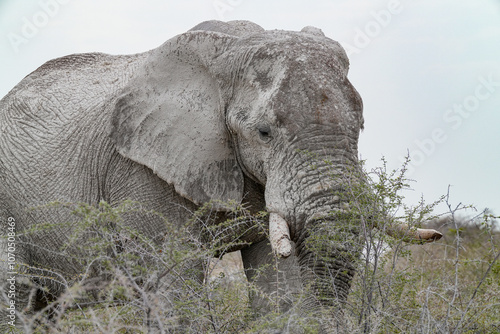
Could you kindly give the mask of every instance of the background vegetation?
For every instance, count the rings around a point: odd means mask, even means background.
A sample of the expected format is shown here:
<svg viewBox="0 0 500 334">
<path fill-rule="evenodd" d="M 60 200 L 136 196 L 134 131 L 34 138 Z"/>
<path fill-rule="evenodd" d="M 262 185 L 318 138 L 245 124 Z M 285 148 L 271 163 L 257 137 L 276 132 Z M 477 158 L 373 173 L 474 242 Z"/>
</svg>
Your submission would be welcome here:
<svg viewBox="0 0 500 334">
<path fill-rule="evenodd" d="M 263 317 L 256 317 L 249 308 L 249 295 L 261 292 L 246 281 L 238 257 L 231 266 L 227 260 L 216 266 L 214 261 L 224 250 L 234 248 L 238 240 L 228 243 L 223 232 L 238 225 L 242 234 L 266 215 L 252 216 L 241 207 L 235 205 L 234 217 L 222 225 L 214 226 L 209 222 L 212 212 L 209 206 L 203 207 L 182 230 L 166 222 L 168 237 L 152 240 L 133 229 L 120 224 L 122 216 L 143 210 L 140 204 L 128 202 L 115 208 L 103 202 L 99 206 L 56 204 L 73 211 L 79 222 L 71 224 L 74 234 L 60 252 L 87 269 L 80 275 L 67 277 L 43 268 L 20 267 L 24 279 L 22 287 L 28 299 L 36 290 L 33 282 L 54 281 L 65 290 L 61 297 L 41 311 L 18 310 L 16 327 L 1 324 L 3 332 L 13 333 L 270 333 L 291 323 L 310 334 L 319 331 L 314 324 L 295 319 L 293 311 L 282 315 L 279 308 Z M 362 184 L 351 183 L 346 199 L 349 203 L 349 215 L 358 226 L 365 251 L 356 264 L 357 271 L 342 318 L 342 330 L 347 333 L 500 333 L 500 237 L 497 218 L 487 211 L 479 212 L 472 216 L 473 208 L 449 203 L 447 195 L 439 200 L 448 204 L 449 212 L 437 217 L 431 215 L 436 203 L 426 204 L 422 201 L 413 207 L 407 207 L 400 192 L 410 186 L 404 176 L 405 164 L 400 170 L 389 171 L 384 166 L 365 174 L 367 182 Z M 422 245 L 408 243 L 388 237 L 383 230 L 401 222 L 414 226 L 423 224 L 442 232 L 445 236 L 438 242 Z M 45 224 L 25 233 L 37 233 L 42 229 L 53 229 L 61 227 Z M 208 236 L 213 240 L 213 244 L 199 243 Z M 266 233 L 264 226 L 258 226 L 260 233 Z M 274 296 L 267 296 L 278 306 Z M 315 314 L 319 319 L 325 315 Z"/>
</svg>

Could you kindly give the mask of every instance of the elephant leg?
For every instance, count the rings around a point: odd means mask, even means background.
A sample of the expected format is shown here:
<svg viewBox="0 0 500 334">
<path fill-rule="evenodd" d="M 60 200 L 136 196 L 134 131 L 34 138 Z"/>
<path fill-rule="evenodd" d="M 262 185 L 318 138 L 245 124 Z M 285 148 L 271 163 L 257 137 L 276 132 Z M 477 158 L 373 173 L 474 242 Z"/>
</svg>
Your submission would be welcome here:
<svg viewBox="0 0 500 334">
<path fill-rule="evenodd" d="M 275 256 L 271 248 L 270 242 L 266 239 L 241 250 L 242 260 L 247 278 L 251 285 L 250 294 L 250 300 L 252 309 L 259 315 L 269 314 L 273 312 L 282 313 L 289 311 L 293 303 L 299 296 L 302 291 L 302 284 L 300 278 L 300 272 L 297 259 L 294 255 L 294 248 L 291 256 L 287 258 L 279 258 Z"/>
</svg>

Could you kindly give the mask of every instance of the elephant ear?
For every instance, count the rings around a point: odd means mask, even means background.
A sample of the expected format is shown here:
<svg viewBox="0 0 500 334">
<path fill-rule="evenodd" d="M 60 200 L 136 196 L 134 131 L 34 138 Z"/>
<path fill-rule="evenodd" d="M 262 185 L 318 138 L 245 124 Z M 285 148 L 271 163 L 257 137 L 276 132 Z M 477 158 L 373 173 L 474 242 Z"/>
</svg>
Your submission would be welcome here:
<svg viewBox="0 0 500 334">
<path fill-rule="evenodd" d="M 116 100 L 112 116 L 110 136 L 120 154 L 149 168 L 161 178 L 173 185 L 178 193 L 197 204 L 201 204 L 213 200 L 227 201 L 232 200 L 241 201 L 243 193 L 243 175 L 237 161 L 225 123 L 224 106 L 218 84 L 210 69 L 212 60 L 223 52 L 236 37 L 214 32 L 193 31 L 180 35 L 168 41 L 158 48 L 151 51 L 148 57 Z"/>
</svg>

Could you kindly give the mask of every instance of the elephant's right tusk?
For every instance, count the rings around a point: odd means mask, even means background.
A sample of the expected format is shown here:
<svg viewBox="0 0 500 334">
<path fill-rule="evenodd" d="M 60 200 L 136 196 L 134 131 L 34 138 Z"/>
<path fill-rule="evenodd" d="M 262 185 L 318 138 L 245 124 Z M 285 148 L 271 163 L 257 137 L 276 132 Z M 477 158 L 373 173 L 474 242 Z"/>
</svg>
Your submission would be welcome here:
<svg viewBox="0 0 500 334">
<path fill-rule="evenodd" d="M 275 213 L 270 213 L 269 224 L 270 240 L 272 249 L 277 256 L 285 258 L 291 255 L 292 248 L 289 229 L 287 222 L 279 215 Z"/>
</svg>

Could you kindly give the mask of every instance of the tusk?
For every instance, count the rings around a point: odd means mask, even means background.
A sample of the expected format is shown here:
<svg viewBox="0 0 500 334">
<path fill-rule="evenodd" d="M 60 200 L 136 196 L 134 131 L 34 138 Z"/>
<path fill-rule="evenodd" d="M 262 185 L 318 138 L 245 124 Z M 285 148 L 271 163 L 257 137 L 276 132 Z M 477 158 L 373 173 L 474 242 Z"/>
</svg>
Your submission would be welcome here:
<svg viewBox="0 0 500 334">
<path fill-rule="evenodd" d="M 275 254 L 279 257 L 285 258 L 291 255 L 292 247 L 291 243 L 290 236 L 289 228 L 286 221 L 279 215 L 275 213 L 270 213 L 269 224 L 270 238 L 271 246 Z"/>
<path fill-rule="evenodd" d="M 431 242 L 439 240 L 443 235 L 439 231 L 432 229 L 423 229 L 417 228 L 417 233 L 419 238 L 426 241 Z"/>
<path fill-rule="evenodd" d="M 443 235 L 438 231 L 431 229 L 410 228 L 405 224 L 400 224 L 402 225 L 386 227 L 386 232 L 389 236 L 409 242 L 414 241 L 418 241 L 431 242 L 439 240 Z"/>
</svg>

